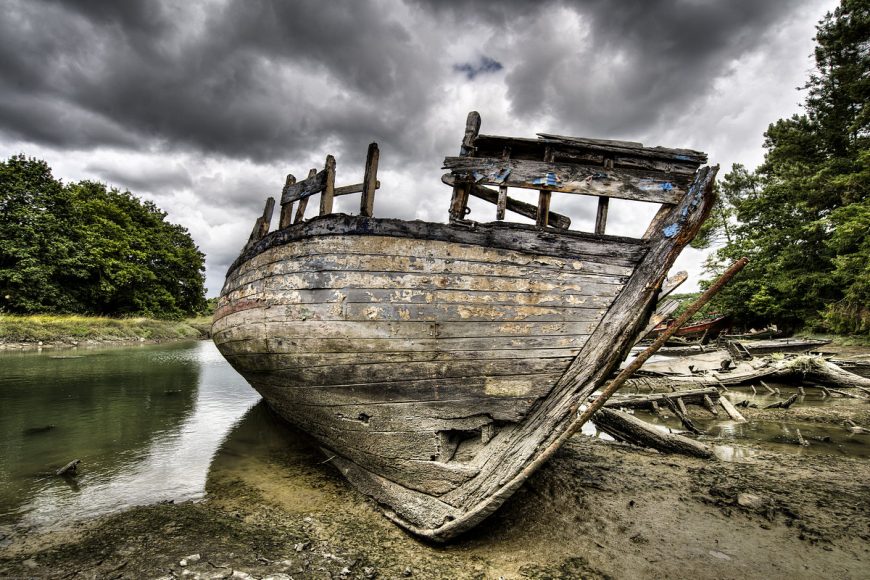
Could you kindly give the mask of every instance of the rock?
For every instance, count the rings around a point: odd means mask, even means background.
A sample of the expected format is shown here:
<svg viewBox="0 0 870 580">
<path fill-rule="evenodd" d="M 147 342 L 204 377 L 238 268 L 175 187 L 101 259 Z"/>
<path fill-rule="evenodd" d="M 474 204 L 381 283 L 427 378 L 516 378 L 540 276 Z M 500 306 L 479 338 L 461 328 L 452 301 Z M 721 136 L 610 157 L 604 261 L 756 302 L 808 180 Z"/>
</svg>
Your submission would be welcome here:
<svg viewBox="0 0 870 580">
<path fill-rule="evenodd" d="M 292 576 L 282 573 L 274 573 L 276 574 L 271 574 L 262 578 L 262 580 L 293 580 Z"/>
<path fill-rule="evenodd" d="M 413 572 L 411 567 L 410 566 L 406 566 L 403 572 L 403 576 L 405 577 L 409 577 L 412 576 Z"/>
<path fill-rule="evenodd" d="M 372 579 L 376 577 L 377 576 L 377 572 L 375 568 L 373 567 L 364 567 L 363 570 L 363 574 L 366 579 Z"/>
<path fill-rule="evenodd" d="M 186 557 L 182 559 L 179 563 L 180 566 L 184 567 L 190 564 L 198 562 L 201 558 L 200 554 L 197 553 Z"/>
<path fill-rule="evenodd" d="M 739 493 L 737 496 L 737 504 L 743 507 L 754 509 L 763 509 L 765 505 L 764 499 L 754 494 L 744 493 Z"/>
<path fill-rule="evenodd" d="M 340 576 L 345 577 L 349 576 L 351 573 L 351 572 L 350 568 L 346 567 L 345 567 L 339 572 Z"/>
<path fill-rule="evenodd" d="M 307 542 L 303 543 L 298 543 L 294 544 L 294 548 L 296 552 L 301 552 L 305 550 L 308 546 L 309 544 L 310 543 Z"/>
<path fill-rule="evenodd" d="M 31 558 L 29 559 L 23 560 L 22 565 L 26 568 L 32 569 L 38 567 L 38 564 L 35 559 Z"/>
<path fill-rule="evenodd" d="M 244 580 L 254 580 L 253 576 L 249 574 L 239 570 L 234 570 L 231 577 L 234 578 L 238 578 Z"/>
</svg>

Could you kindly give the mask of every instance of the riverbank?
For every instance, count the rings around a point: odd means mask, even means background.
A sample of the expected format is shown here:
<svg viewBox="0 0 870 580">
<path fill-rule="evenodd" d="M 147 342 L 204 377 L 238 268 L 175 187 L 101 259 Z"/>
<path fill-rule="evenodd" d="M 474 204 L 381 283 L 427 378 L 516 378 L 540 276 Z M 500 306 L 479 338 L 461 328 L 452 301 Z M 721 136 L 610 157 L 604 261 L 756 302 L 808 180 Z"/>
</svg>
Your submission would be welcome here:
<svg viewBox="0 0 870 580">
<path fill-rule="evenodd" d="M 144 318 L 118 318 L 70 315 L 40 315 L 22 316 L 1 314 L 0 319 L 0 350 L 15 350 L 35 348 L 64 348 L 111 343 L 123 344 L 128 343 L 208 338 L 212 318 L 206 316 L 175 321 Z"/>
<path fill-rule="evenodd" d="M 868 461 L 838 455 L 807 455 L 758 452 L 741 463 L 662 455 L 627 445 L 576 436 L 495 515 L 473 532 L 447 546 L 428 545 L 408 536 L 381 516 L 373 504 L 351 489 L 312 447 L 298 442 L 259 457 L 239 457 L 228 448 L 214 460 L 204 501 L 142 507 L 59 531 L 8 536 L 0 553 L 0 576 L 69 577 L 314 578 L 669 578 L 866 577 L 870 568 L 870 505 L 866 501 L 870 471 Z"/>
</svg>

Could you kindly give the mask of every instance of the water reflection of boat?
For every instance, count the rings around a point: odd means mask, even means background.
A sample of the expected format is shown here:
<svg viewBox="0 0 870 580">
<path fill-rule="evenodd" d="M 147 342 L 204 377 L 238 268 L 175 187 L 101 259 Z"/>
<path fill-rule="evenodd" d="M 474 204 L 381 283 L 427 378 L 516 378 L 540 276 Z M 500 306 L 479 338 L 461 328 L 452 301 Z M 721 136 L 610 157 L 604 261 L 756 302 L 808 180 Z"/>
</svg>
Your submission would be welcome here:
<svg viewBox="0 0 870 580">
<path fill-rule="evenodd" d="M 646 323 L 662 281 L 682 248 L 693 238 L 710 209 L 715 168 L 699 168 L 707 156 L 694 151 L 644 147 L 640 144 L 543 135 L 538 140 L 478 135 L 479 115 L 469 116 L 461 156 L 446 158 L 444 182 L 453 186 L 449 224 L 371 218 L 376 180 L 377 147 L 370 147 L 363 185 L 335 188 L 335 159 L 328 157 L 325 169 L 298 183 L 291 175 L 284 189 L 279 230 L 267 234 L 274 201 L 257 222 L 248 245 L 229 270 L 215 316 L 212 336 L 223 354 L 280 415 L 317 438 L 342 472 L 356 487 L 384 505 L 387 516 L 415 534 L 444 540 L 476 525 L 502 504 L 545 459 L 580 407 L 624 357 Z M 604 235 L 610 197 L 662 204 L 642 239 Z M 553 191 L 600 197 L 594 234 L 568 231 L 569 219 L 548 210 Z M 480 223 L 465 219 L 469 195 L 496 203 L 496 223 Z M 361 216 L 332 214 L 333 196 L 362 191 Z M 537 207 L 507 197 L 508 186 L 540 191 Z M 301 221 L 309 196 L 321 193 L 320 217 Z M 502 222 L 506 208 L 537 220 L 535 226 Z M 291 224 L 293 205 L 297 200 L 296 223 Z"/>
</svg>

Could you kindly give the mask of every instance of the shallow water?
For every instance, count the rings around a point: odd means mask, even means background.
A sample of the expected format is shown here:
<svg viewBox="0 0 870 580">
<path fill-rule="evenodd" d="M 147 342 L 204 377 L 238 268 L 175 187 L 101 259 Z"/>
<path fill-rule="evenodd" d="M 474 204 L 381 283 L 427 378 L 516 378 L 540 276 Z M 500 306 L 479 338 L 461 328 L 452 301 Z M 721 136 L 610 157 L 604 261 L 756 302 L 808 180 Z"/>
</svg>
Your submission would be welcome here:
<svg viewBox="0 0 870 580">
<path fill-rule="evenodd" d="M 323 492 L 325 483 L 343 485 L 335 472 L 323 465 L 325 459 L 307 437 L 287 427 L 259 402 L 259 397 L 228 364 L 209 341 L 88 350 L 0 353 L 0 524 L 46 527 L 121 510 L 130 506 L 202 498 L 208 487 L 245 472 L 258 479 L 264 459 L 281 456 L 280 486 L 263 484 L 289 510 L 295 503 L 304 510 L 319 502 L 334 501 L 333 494 Z M 870 435 L 853 435 L 839 427 L 826 424 L 779 421 L 755 422 L 743 425 L 711 417 L 697 422 L 722 459 L 740 461 L 764 449 L 792 453 L 831 453 L 870 457 Z M 788 397 L 791 391 L 783 387 L 781 396 L 753 394 L 745 390 L 727 393 L 735 403 L 747 398 L 761 405 Z M 55 477 L 52 472 L 73 459 L 82 459 L 76 478 Z M 800 405 L 826 407 L 834 402 L 810 390 Z M 659 422 L 662 428 L 681 429 L 679 422 L 638 413 L 644 419 Z M 796 445 L 796 427 L 810 443 L 809 448 Z M 592 424 L 584 426 L 585 434 L 595 434 Z M 837 404 L 851 404 L 838 398 Z"/>
<path fill-rule="evenodd" d="M 0 523 L 18 522 L 26 526 L 48 525 L 117 511 L 129 506 L 163 501 L 195 499 L 202 496 L 211 459 L 231 427 L 260 398 L 224 360 L 211 342 L 187 342 L 170 344 L 88 350 L 0 353 Z M 76 478 L 55 477 L 52 472 L 75 458 L 82 460 Z"/>
</svg>

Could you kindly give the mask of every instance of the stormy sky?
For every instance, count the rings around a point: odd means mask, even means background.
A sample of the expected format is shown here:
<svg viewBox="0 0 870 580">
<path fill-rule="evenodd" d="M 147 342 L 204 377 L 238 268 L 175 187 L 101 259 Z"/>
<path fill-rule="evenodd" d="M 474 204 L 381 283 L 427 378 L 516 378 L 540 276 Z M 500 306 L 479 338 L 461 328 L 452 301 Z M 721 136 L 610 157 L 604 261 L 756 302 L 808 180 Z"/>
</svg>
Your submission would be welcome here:
<svg viewBox="0 0 870 580">
<path fill-rule="evenodd" d="M 801 86 L 812 68 L 814 24 L 837 4 L 832 0 L 588 0 L 471 2 L 424 0 L 273 1 L 263 0 L 0 0 L 0 153 L 5 158 L 20 152 L 46 160 L 62 180 L 95 179 L 152 200 L 188 229 L 206 255 L 209 296 L 219 292 L 226 269 L 244 244 L 267 196 L 279 196 L 287 172 L 302 178 L 329 153 L 338 158 L 337 186 L 361 182 L 367 143 L 377 141 L 381 151 L 375 215 L 446 222 L 450 190 L 440 183 L 442 158 L 457 153 L 468 111 L 481 112 L 483 133 L 532 137 L 539 132 L 617 139 L 703 150 L 726 171 L 735 162 L 754 168 L 763 158 L 763 133 L 769 123 L 800 111 Z M 613 201 L 607 233 L 639 235 L 656 209 L 644 204 Z M 594 199 L 555 193 L 551 209 L 571 215 L 577 229 L 592 230 Z M 687 289 L 695 288 L 704 254 L 688 250 L 676 265 L 693 275 Z M 471 219 L 494 220 L 494 206 L 473 202 Z M 357 213 L 358 196 L 338 198 L 336 210 Z M 512 196 L 533 201 L 536 194 L 512 189 Z"/>
</svg>

